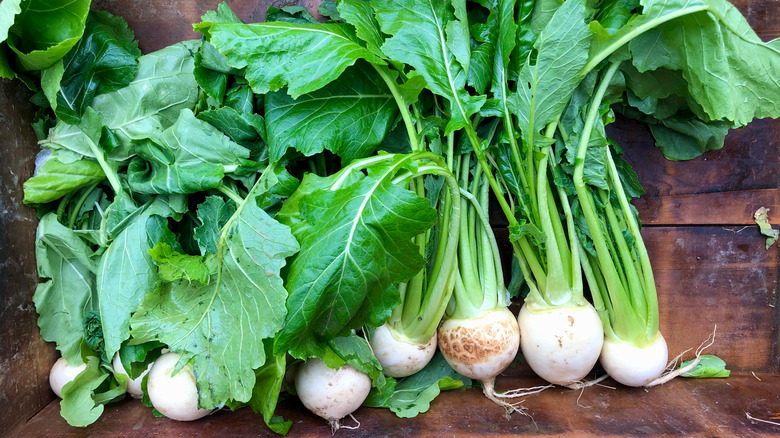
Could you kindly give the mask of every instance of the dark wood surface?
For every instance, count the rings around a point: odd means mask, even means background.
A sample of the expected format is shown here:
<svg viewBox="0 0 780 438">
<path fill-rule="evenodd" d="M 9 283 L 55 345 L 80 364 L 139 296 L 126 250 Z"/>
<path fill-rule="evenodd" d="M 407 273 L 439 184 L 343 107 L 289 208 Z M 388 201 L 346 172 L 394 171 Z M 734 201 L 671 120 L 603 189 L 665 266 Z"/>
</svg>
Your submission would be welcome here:
<svg viewBox="0 0 780 438">
<path fill-rule="evenodd" d="M 533 421 L 517 414 L 509 421 L 477 391 L 446 393 L 434 402 L 430 412 L 415 419 L 398 419 L 386 411 L 362 408 L 356 414 L 362 425 L 357 431 L 341 430 L 339 436 L 474 436 L 518 433 L 572 436 L 641 436 L 650 435 L 743 436 L 770 436 L 780 434 L 780 427 L 748 420 L 745 412 L 762 419 L 780 421 L 780 314 L 777 295 L 780 272 L 780 250 L 776 247 L 766 251 L 751 216 L 757 207 L 767 206 L 773 223 L 780 224 L 780 122 L 761 120 L 729 135 L 725 147 L 688 162 L 666 162 L 652 145 L 647 128 L 621 119 L 611 131 L 638 172 L 647 194 L 636 204 L 645 227 L 644 234 L 654 264 L 661 305 L 661 324 L 672 354 L 697 346 L 718 325 L 716 344 L 708 351 L 723 357 L 740 374 L 727 380 L 692 381 L 680 379 L 650 390 L 591 388 L 581 394 L 559 389 L 526 399 Z M 21 86 L 0 80 L 0 179 L 0 392 L 0 401 L 5 409 L 0 418 L 0 436 L 29 437 L 51 436 L 76 437 L 251 436 L 268 434 L 259 417 L 244 409 L 234 413 L 223 412 L 194 423 L 178 423 L 152 417 L 150 410 L 131 400 L 109 406 L 97 424 L 85 429 L 70 428 L 59 416 L 57 404 L 45 378 L 55 356 L 53 348 L 39 339 L 31 299 L 36 280 L 33 255 L 34 213 L 20 205 L 22 182 L 31 175 L 36 143 L 28 124 L 33 111 Z M 197 38 L 190 28 L 205 11 L 215 8 L 219 0 L 94 0 L 94 7 L 125 16 L 146 53 L 183 39 Z M 780 4 L 775 0 L 734 1 L 764 40 L 780 37 Z M 281 403 L 280 413 L 295 421 L 292 436 L 331 434 L 324 422 L 305 411 L 295 399 Z M 238 0 L 228 2 L 245 21 L 262 21 L 268 4 L 282 6 L 296 1 Z M 538 384 L 522 367 L 499 379 L 500 390 Z M 312 12 L 316 1 L 305 2 Z"/>
<path fill-rule="evenodd" d="M 21 84 L 2 81 L 0 85 L 0 173 L 0 406 L 4 406 L 4 411 L 0 416 L 0 435 L 21 420 L 25 420 L 34 414 L 53 398 L 47 382 L 48 371 L 56 358 L 54 348 L 41 340 L 36 322 L 37 316 L 31 297 L 37 283 L 37 273 L 34 255 L 34 238 L 37 222 L 34 211 L 22 205 L 22 184 L 33 172 L 35 155 L 37 151 L 36 138 L 29 124 L 33 115 L 33 107 L 28 101 L 30 94 Z"/>
<path fill-rule="evenodd" d="M 354 414 L 361 426 L 355 430 L 340 429 L 334 436 L 343 437 L 475 437 L 516 435 L 580 437 L 683 436 L 754 437 L 780 435 L 780 427 L 748 419 L 746 413 L 763 420 L 777 421 L 780 414 L 780 375 L 739 374 L 728 379 L 694 380 L 678 379 L 651 390 L 616 388 L 611 380 L 581 392 L 556 388 L 526 398 L 523 403 L 529 416 L 515 414 L 509 419 L 504 418 L 503 410 L 485 398 L 478 389 L 443 393 L 433 403 L 430 411 L 414 419 L 399 419 L 386 410 L 361 407 Z M 261 417 L 246 409 L 230 412 L 221 412 L 194 422 L 177 422 L 164 418 L 157 418 L 137 400 L 126 400 L 108 407 L 102 417 L 93 425 L 84 429 L 70 428 L 59 415 L 59 402 L 53 402 L 23 428 L 14 431 L 13 436 L 20 438 L 47 437 L 77 438 L 120 437 L 218 437 L 275 436 L 263 426 Z M 277 413 L 294 422 L 288 436 L 331 436 L 330 428 L 325 421 L 306 411 L 294 397 L 280 402 Z M 524 375 L 500 377 L 499 390 L 540 385 L 542 380 Z M 347 419 L 345 425 L 356 424 Z"/>
</svg>

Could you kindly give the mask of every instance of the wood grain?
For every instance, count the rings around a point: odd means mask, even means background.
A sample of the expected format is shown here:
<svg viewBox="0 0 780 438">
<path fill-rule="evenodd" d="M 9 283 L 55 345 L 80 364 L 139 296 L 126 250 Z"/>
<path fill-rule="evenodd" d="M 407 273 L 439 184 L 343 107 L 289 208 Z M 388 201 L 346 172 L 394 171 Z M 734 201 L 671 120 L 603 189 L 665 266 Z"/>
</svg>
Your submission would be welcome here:
<svg viewBox="0 0 780 438">
<path fill-rule="evenodd" d="M 0 80 L 0 149 L 0 163 L 4 164 L 0 176 L 0 404 L 4 410 L 0 418 L 0 434 L 19 422 L 27 419 L 44 407 L 52 398 L 47 379 L 49 369 L 54 361 L 54 349 L 43 341 L 38 333 L 36 322 L 37 316 L 31 298 L 37 282 L 37 273 L 34 255 L 34 236 L 37 223 L 34 211 L 22 205 L 22 182 L 32 175 L 37 143 L 29 123 L 35 108 L 28 102 L 31 94 L 21 83 L 12 83 L 6 80 Z"/>
</svg>

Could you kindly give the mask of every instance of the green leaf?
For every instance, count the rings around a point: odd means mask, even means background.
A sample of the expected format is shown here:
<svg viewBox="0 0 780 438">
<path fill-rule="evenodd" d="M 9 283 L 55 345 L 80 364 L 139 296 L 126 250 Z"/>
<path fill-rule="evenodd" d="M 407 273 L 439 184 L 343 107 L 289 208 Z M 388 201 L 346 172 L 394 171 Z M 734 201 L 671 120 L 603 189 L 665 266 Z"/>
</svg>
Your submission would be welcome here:
<svg viewBox="0 0 780 438">
<path fill-rule="evenodd" d="M 222 228 L 226 225 L 234 213 L 236 208 L 233 202 L 225 202 L 220 196 L 208 196 L 204 202 L 198 205 L 197 212 L 197 216 L 201 223 L 201 225 L 195 229 L 194 236 L 198 243 L 202 256 L 209 253 L 216 254 L 218 251 L 218 245 Z"/>
<path fill-rule="evenodd" d="M 287 227 L 278 223 L 255 204 L 255 196 L 273 186 L 273 172 L 266 171 L 246 200 L 236 211 L 224 228 L 218 244 L 219 250 L 210 268 L 211 276 L 207 283 L 181 281 L 161 284 L 154 292 L 149 294 L 132 318 L 132 335 L 135 342 L 159 341 L 168 345 L 171 350 L 181 355 L 184 361 L 192 360 L 199 393 L 199 405 L 208 409 L 223 405 L 230 400 L 245 402 L 250 400 L 256 383 L 255 370 L 266 363 L 263 340 L 274 336 L 284 323 L 287 293 L 282 284 L 280 273 L 286 258 L 298 250 L 297 243 Z"/>
<path fill-rule="evenodd" d="M 64 64 L 62 60 L 58 60 L 51 66 L 45 69 L 41 73 L 41 87 L 43 92 L 50 104 L 55 113 L 57 109 L 57 94 L 60 88 L 60 84 L 64 74 Z"/>
<path fill-rule="evenodd" d="M 485 96 L 470 96 L 465 89 L 467 73 L 447 43 L 445 36 L 447 26 L 456 20 L 454 11 L 448 2 L 432 2 L 421 0 L 406 1 L 402 0 L 372 1 L 382 32 L 393 36 L 385 41 L 381 49 L 390 59 L 410 65 L 425 79 L 429 90 L 447 99 L 449 103 L 449 121 L 445 130 L 445 135 L 468 125 L 470 117 L 479 111 L 485 100 Z M 454 34 L 449 39 L 459 39 Z M 464 54 L 460 52 L 459 57 L 463 60 Z"/>
<path fill-rule="evenodd" d="M 701 378 L 724 378 L 730 376 L 730 370 L 727 370 L 725 361 L 714 355 L 702 355 L 699 362 L 691 371 L 681 374 L 682 377 Z M 683 368 L 691 364 L 693 360 L 682 362 L 679 366 L 679 368 Z"/>
<path fill-rule="evenodd" d="M 0 43 L 5 41 L 9 35 L 9 30 L 14 23 L 16 17 L 21 11 L 21 4 L 22 0 L 5 0 L 0 3 Z"/>
<path fill-rule="evenodd" d="M 494 15 L 498 15 L 495 19 L 497 22 L 498 31 L 494 45 L 494 60 L 492 72 L 491 92 L 495 98 L 499 99 L 503 111 L 506 106 L 506 100 L 509 94 L 507 82 L 510 77 L 508 70 L 509 66 L 510 56 L 515 47 L 517 31 L 518 27 L 514 20 L 515 0 L 500 0 L 498 3 L 498 10 L 492 10 L 488 20 L 489 23 L 494 20 Z"/>
<path fill-rule="evenodd" d="M 236 23 L 243 23 L 240 19 L 232 10 L 227 2 L 223 1 L 218 6 L 216 11 L 208 11 L 201 17 L 202 21 L 213 22 Z"/>
<path fill-rule="evenodd" d="M 729 130 L 730 124 L 722 121 L 704 122 L 698 119 L 678 120 L 669 118 L 652 123 L 648 126 L 656 142 L 656 146 L 660 148 L 666 158 L 670 160 L 689 160 L 697 157 L 709 150 L 716 150 L 722 148 Z"/>
<path fill-rule="evenodd" d="M 100 366 L 100 360 L 94 356 L 89 356 L 86 363 L 87 367 L 75 379 L 63 386 L 61 393 L 62 399 L 60 405 L 62 417 L 72 426 L 79 427 L 85 427 L 95 422 L 102 415 L 104 408 L 103 404 L 96 403 L 94 399 L 95 393 L 98 389 L 110 375 L 107 371 Z"/>
<path fill-rule="evenodd" d="M 138 69 L 137 60 L 141 53 L 134 38 L 134 34 L 128 27 L 124 19 L 103 11 L 92 11 L 87 18 L 85 33 L 76 45 L 63 59 L 66 68 L 61 81 L 58 85 L 55 113 L 58 118 L 70 124 L 77 124 L 85 107 L 90 105 L 96 95 L 116 90 L 127 86 L 135 76 Z"/>
<path fill-rule="evenodd" d="M 186 41 L 140 57 L 136 76 L 128 86 L 112 92 L 96 96 L 91 107 L 101 115 L 103 124 L 116 134 L 121 146 L 112 152 L 111 157 L 116 160 L 126 160 L 131 154 L 131 141 L 157 137 L 177 120 L 182 109 L 194 107 L 197 101 L 198 88 L 193 75 L 194 61 L 194 53 L 199 45 L 199 41 Z M 94 158 L 84 132 L 77 126 L 58 121 L 47 140 L 42 142 L 42 146 L 67 149 L 88 157 Z"/>
<path fill-rule="evenodd" d="M 136 379 L 161 355 L 164 346 L 157 342 L 143 343 L 145 344 L 133 345 L 123 344 L 118 353 L 123 367 L 127 372 L 131 379 Z"/>
<path fill-rule="evenodd" d="M 359 59 L 365 59 L 372 63 L 383 64 L 378 58 L 360 44 L 352 29 L 342 24 L 306 24 L 284 23 L 235 24 L 203 22 L 195 25 L 195 29 L 208 35 L 208 39 L 226 58 L 229 65 L 235 68 L 246 68 L 245 76 L 255 93 L 262 94 L 278 90 L 287 85 L 289 94 L 294 98 L 319 89 L 336 79 L 348 67 L 352 65 Z"/>
<path fill-rule="evenodd" d="M 728 119 L 736 127 L 744 126 L 755 118 L 780 117 L 780 85 L 776 73 L 780 68 L 780 38 L 765 43 L 756 34 L 736 7 L 726 0 L 698 1 L 689 2 L 648 0 L 643 2 L 644 16 L 649 20 L 686 9 L 703 9 L 698 12 L 677 18 L 633 39 L 630 44 L 634 65 L 641 71 L 663 68 L 682 71 L 682 75 L 689 85 L 690 94 L 703 108 L 711 120 Z"/>
<path fill-rule="evenodd" d="M 261 115 L 253 113 L 240 112 L 231 107 L 222 107 L 218 109 L 198 112 L 197 117 L 218 129 L 228 136 L 233 141 L 246 147 L 264 138 L 265 138 L 265 122 Z"/>
<path fill-rule="evenodd" d="M 189 194 L 214 188 L 218 186 L 227 170 L 234 171 L 244 164 L 249 156 L 249 150 L 235 143 L 220 131 L 208 123 L 196 118 L 191 109 L 183 109 L 175 123 L 154 139 L 137 143 L 135 149 L 138 156 L 131 161 L 128 170 L 128 183 L 134 191 L 142 193 L 170 194 L 175 193 Z"/>
<path fill-rule="evenodd" d="M 398 381 L 392 394 L 389 398 L 380 398 L 376 392 L 372 393 L 364 403 L 365 406 L 388 408 L 400 418 L 411 418 L 427 411 L 430 407 L 430 403 L 443 391 L 458 389 L 467 389 L 471 387 L 471 380 L 455 372 L 447 363 L 441 353 L 437 353 L 424 369 L 413 375 Z"/>
<path fill-rule="evenodd" d="M 326 365 L 332 368 L 337 369 L 342 366 L 342 361 L 348 364 L 359 371 L 365 373 L 371 378 L 373 386 L 381 391 L 388 385 L 394 385 L 392 379 L 388 379 L 382 372 L 382 367 L 365 338 L 351 333 L 349 336 L 341 336 L 334 339 L 329 342 L 329 346 L 333 351 L 341 360 L 335 362 L 332 358 L 325 357 L 325 361 Z"/>
<path fill-rule="evenodd" d="M 99 182 L 106 178 L 101 166 L 98 162 L 91 159 L 83 159 L 68 163 L 60 162 L 55 151 L 50 158 L 39 167 L 31 178 L 24 182 L 24 203 L 29 205 L 36 204 L 42 204 L 56 200 L 67 194 Z"/>
<path fill-rule="evenodd" d="M 356 159 L 371 155 L 387 134 L 398 113 L 398 108 L 390 92 L 379 75 L 367 64 L 361 62 L 346 71 L 335 81 L 316 91 L 302 95 L 295 99 L 283 92 L 272 92 L 265 96 L 265 111 L 271 161 L 278 161 L 284 156 L 288 148 L 293 148 L 307 156 L 312 156 L 327 149 L 341 157 L 344 164 Z"/>
<path fill-rule="evenodd" d="M 182 254 L 174 251 L 169 244 L 162 242 L 158 242 L 153 248 L 149 250 L 149 254 L 158 267 L 158 273 L 160 280 L 168 282 L 174 282 L 182 280 L 188 282 L 198 281 L 203 284 L 207 283 L 211 274 L 210 263 L 203 257 Z"/>
<path fill-rule="evenodd" d="M 567 0 L 554 14 L 540 35 L 535 45 L 538 52 L 534 65 L 529 58 L 520 73 L 517 89 L 517 102 L 513 102 L 512 110 L 517 116 L 525 138 L 535 140 L 538 131 L 554 120 L 564 109 L 572 93 L 583 78 L 582 69 L 588 59 L 588 52 L 592 35 L 585 21 L 589 18 L 589 13 L 583 0 Z"/>
<path fill-rule="evenodd" d="M 85 313 L 96 306 L 95 297 L 95 264 L 91 258 L 93 253 L 89 247 L 71 230 L 57 222 L 56 214 L 52 212 L 41 218 L 36 234 L 35 253 L 40 281 L 33 296 L 33 301 L 39 316 L 38 321 L 42 338 L 50 342 L 56 342 L 57 348 L 69 363 L 80 363 L 80 346 L 85 333 L 83 324 Z"/>
<path fill-rule="evenodd" d="M 165 198 L 159 197 L 154 200 L 119 233 L 103 255 L 98 266 L 97 285 L 101 318 L 105 340 L 107 356 L 111 358 L 129 336 L 130 315 L 139 307 L 145 296 L 153 291 L 158 280 L 157 269 L 149 252 L 164 234 L 167 229 L 167 222 L 165 218 L 174 214 Z"/>
<path fill-rule="evenodd" d="M 339 15 L 346 22 L 354 26 L 357 37 L 365 42 L 367 47 L 371 52 L 380 57 L 385 57 L 380 48 L 385 40 L 380 30 L 374 14 L 370 1 L 366 0 L 341 0 L 337 6 Z"/>
<path fill-rule="evenodd" d="M 301 252 L 293 258 L 287 271 L 286 286 L 290 293 L 287 303 L 288 316 L 283 329 L 277 337 L 275 348 L 277 353 L 289 350 L 296 358 L 322 357 L 324 353 L 323 343 L 363 324 L 379 326 L 398 303 L 399 293 L 393 284 L 410 279 L 425 263 L 411 238 L 432 226 L 436 219 L 436 211 L 430 207 L 427 200 L 393 184 L 391 180 L 407 158 L 403 156 L 390 163 L 371 166 L 367 176 L 354 170 L 337 190 L 328 189 L 343 172 L 328 178 L 320 178 L 311 174 L 305 176 L 298 191 L 285 203 L 277 218 L 290 226 L 301 245 Z"/>
<path fill-rule="evenodd" d="M 255 413 L 261 413 L 267 426 L 276 433 L 285 436 L 292 424 L 292 421 L 285 421 L 273 415 L 277 404 L 281 388 L 284 381 L 286 369 L 286 354 L 274 355 L 272 349 L 274 343 L 270 340 L 264 340 L 266 360 L 264 365 L 255 371 L 256 382 L 252 392 L 252 396 L 248 403 Z"/>
<path fill-rule="evenodd" d="M 64 57 L 80 39 L 84 31 L 91 0 L 75 0 L 64 2 L 57 0 L 26 0 L 21 12 L 17 15 L 15 21 L 8 34 L 8 45 L 16 52 L 19 63 L 24 70 L 40 70 L 45 69 Z"/>
</svg>

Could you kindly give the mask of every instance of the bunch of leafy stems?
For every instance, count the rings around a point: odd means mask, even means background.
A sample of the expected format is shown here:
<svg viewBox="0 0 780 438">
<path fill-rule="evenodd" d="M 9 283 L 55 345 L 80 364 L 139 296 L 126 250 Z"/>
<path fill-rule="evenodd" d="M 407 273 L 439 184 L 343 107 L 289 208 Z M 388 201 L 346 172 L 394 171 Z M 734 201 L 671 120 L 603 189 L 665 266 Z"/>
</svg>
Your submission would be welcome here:
<svg viewBox="0 0 780 438">
<path fill-rule="evenodd" d="M 408 137 L 412 155 L 431 160 L 432 164 L 418 166 L 414 172 L 398 176 L 393 180 L 396 184 L 408 181 L 409 188 L 419 196 L 426 198 L 423 175 L 437 175 L 444 178 L 448 188 L 438 200 L 439 222 L 436 227 L 439 233 L 434 254 L 434 260 L 430 270 L 422 269 L 410 281 L 398 285 L 401 301 L 394 309 L 386 324 L 398 334 L 415 343 L 424 344 L 434 337 L 452 295 L 457 275 L 457 248 L 462 227 L 461 212 L 461 191 L 457 180 L 453 174 L 454 137 L 452 133 L 446 137 L 447 147 L 446 164 L 437 154 L 427 151 L 423 136 L 418 133 L 422 128 L 420 110 L 417 104 L 411 105 L 416 116 L 417 124 L 413 120 L 409 108 L 398 88 L 388 68 L 384 66 L 375 66 L 376 70 L 387 85 L 399 108 Z M 423 257 L 432 238 L 433 229 L 415 237 L 415 243 Z"/>
</svg>

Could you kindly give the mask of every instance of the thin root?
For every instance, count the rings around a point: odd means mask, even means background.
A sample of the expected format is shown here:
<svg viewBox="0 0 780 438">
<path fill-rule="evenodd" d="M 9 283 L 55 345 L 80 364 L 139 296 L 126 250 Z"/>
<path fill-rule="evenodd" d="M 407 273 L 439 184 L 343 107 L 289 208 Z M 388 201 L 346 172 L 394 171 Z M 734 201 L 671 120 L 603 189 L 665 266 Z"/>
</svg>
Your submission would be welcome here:
<svg viewBox="0 0 780 438">
<path fill-rule="evenodd" d="M 565 385 L 566 388 L 574 390 L 583 390 L 588 387 L 597 385 L 604 380 L 610 376 L 605 374 L 593 380 L 589 381 L 581 381 L 573 383 L 569 385 Z"/>
<path fill-rule="evenodd" d="M 347 415 L 357 424 L 354 426 L 346 426 L 340 424 L 340 419 L 333 419 L 328 421 L 331 427 L 332 433 L 333 434 L 340 429 L 344 429 L 355 430 L 359 428 L 361 424 L 351 413 Z"/>
<path fill-rule="evenodd" d="M 708 348 L 714 344 L 717 325 L 713 328 L 713 331 L 697 349 L 695 353 L 695 357 L 690 364 L 682 368 L 668 371 L 658 378 L 643 386 L 646 388 L 664 384 L 681 375 L 690 371 L 696 367 L 700 361 L 703 352 Z M 667 369 L 671 369 L 675 368 L 677 362 L 685 352 L 679 355 L 674 359 L 670 363 L 667 367 Z"/>
<path fill-rule="evenodd" d="M 517 412 L 530 418 L 534 419 L 527 413 L 523 411 L 527 408 L 521 406 L 523 401 L 512 403 L 503 400 L 500 398 L 512 398 L 522 396 L 518 393 L 515 395 L 505 396 L 506 393 L 498 394 L 495 391 L 495 379 L 491 379 L 482 381 L 484 395 L 490 400 L 505 409 L 505 416 L 508 420 L 513 412 Z M 532 395 L 541 392 L 544 388 L 535 390 L 525 395 Z M 516 392 L 520 390 L 512 390 Z"/>
<path fill-rule="evenodd" d="M 766 420 L 761 419 L 754 417 L 747 412 L 745 412 L 746 416 L 747 419 L 773 425 L 780 426 L 780 423 L 772 421 Z"/>
</svg>

